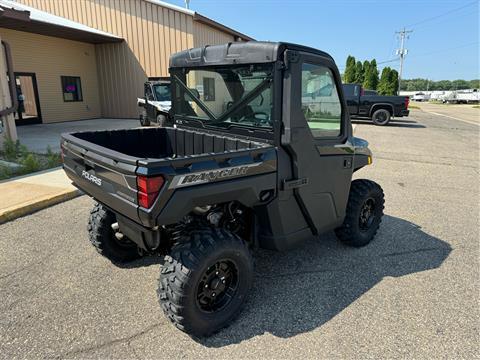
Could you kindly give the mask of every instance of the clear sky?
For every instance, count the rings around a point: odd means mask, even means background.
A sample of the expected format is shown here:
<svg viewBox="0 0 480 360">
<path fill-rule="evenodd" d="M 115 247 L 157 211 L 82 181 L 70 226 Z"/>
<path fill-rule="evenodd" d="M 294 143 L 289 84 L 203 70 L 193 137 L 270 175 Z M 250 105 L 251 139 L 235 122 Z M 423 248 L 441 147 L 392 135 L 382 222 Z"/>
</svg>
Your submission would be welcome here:
<svg viewBox="0 0 480 360">
<path fill-rule="evenodd" d="M 258 40 L 285 41 L 311 46 L 326 51 L 332 55 L 342 72 L 345 65 L 346 57 L 350 54 L 361 60 L 376 58 L 378 63 L 396 58 L 395 51 L 399 45 L 398 36 L 394 33 L 404 27 L 413 31 L 407 40 L 406 47 L 409 51 L 405 61 L 403 78 L 423 77 L 434 80 L 475 79 L 480 78 L 479 51 L 479 1 L 463 0 L 311 0 L 190 0 L 190 8 L 225 25 L 229 26 Z M 390 66 L 398 70 L 399 62 L 395 61 L 378 66 Z M 165 0 L 176 5 L 184 6 L 184 0 Z"/>
</svg>

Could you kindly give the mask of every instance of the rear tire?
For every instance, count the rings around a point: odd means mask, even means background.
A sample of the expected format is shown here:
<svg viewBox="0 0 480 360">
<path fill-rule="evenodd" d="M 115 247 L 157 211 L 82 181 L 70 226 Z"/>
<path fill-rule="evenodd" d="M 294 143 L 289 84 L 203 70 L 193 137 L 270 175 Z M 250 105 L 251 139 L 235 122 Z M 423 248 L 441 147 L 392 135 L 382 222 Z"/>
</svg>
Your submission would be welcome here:
<svg viewBox="0 0 480 360">
<path fill-rule="evenodd" d="M 222 228 L 215 228 L 205 227 L 198 229 L 185 230 L 179 241 L 171 250 L 171 255 L 165 256 L 165 262 L 161 269 L 158 292 L 159 302 L 165 314 L 176 327 L 191 335 L 200 337 L 209 335 L 228 325 L 240 312 L 253 281 L 253 261 L 246 243 L 236 235 Z"/>
<path fill-rule="evenodd" d="M 115 237 L 115 233 L 111 226 L 116 220 L 115 215 L 109 210 L 99 203 L 96 203 L 91 211 L 88 226 L 89 240 L 99 253 L 115 263 L 122 263 L 134 260 L 141 257 L 138 251 L 137 245 L 126 238 L 121 241 Z"/>
<path fill-rule="evenodd" d="M 374 124 L 379 126 L 383 126 L 388 124 L 391 118 L 391 115 L 389 111 L 384 109 L 379 109 L 374 112 L 372 116 L 372 120 Z"/>
<path fill-rule="evenodd" d="M 366 245 L 371 242 L 377 232 L 382 219 L 384 206 L 384 194 L 382 188 L 376 183 L 369 180 L 362 179 L 352 181 L 344 222 L 341 227 L 337 228 L 335 232 L 338 238 L 347 245 L 355 247 L 361 247 Z"/>
</svg>

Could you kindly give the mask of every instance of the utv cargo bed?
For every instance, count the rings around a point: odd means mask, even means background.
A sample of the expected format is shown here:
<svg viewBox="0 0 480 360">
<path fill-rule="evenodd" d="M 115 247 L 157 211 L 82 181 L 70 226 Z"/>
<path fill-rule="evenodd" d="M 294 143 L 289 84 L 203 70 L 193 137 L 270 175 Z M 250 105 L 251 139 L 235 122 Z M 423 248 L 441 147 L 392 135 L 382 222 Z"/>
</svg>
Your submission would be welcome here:
<svg viewBox="0 0 480 360">
<path fill-rule="evenodd" d="M 62 147 L 65 171 L 75 185 L 108 207 L 138 223 L 150 227 L 176 221 L 179 215 L 168 216 L 168 208 L 176 204 L 168 204 L 176 188 L 175 197 L 189 202 L 186 204 L 178 203 L 178 206 L 202 205 L 200 199 L 189 198 L 180 191 L 195 185 L 206 185 L 215 182 L 224 181 L 246 175 L 251 176 L 276 172 L 276 155 L 274 147 L 267 143 L 229 136 L 215 134 L 207 131 L 172 128 L 154 128 L 81 132 L 62 135 Z M 140 201 L 139 180 L 161 177 L 161 187 L 155 195 L 155 201 L 148 207 Z M 242 189 L 241 182 L 235 181 L 235 187 L 239 186 L 239 191 L 247 190 L 242 194 L 251 202 L 253 197 L 259 197 L 252 189 Z M 276 178 L 274 173 L 268 180 L 268 189 L 276 189 Z M 162 209 L 160 223 L 153 216 L 157 207 Z M 217 186 L 215 191 L 221 194 L 222 187 Z M 207 195 L 215 189 L 205 189 Z"/>
</svg>

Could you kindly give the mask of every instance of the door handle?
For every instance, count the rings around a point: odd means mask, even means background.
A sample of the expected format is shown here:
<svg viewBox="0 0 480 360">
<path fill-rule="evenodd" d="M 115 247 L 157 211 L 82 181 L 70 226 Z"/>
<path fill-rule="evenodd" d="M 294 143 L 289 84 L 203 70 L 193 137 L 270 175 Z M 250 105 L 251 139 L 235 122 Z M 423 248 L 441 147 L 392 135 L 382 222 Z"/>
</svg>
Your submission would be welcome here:
<svg viewBox="0 0 480 360">
<path fill-rule="evenodd" d="M 294 189 L 307 185 L 309 181 L 308 178 L 299 178 L 301 179 L 285 180 L 283 182 L 283 190 L 289 190 Z"/>
</svg>

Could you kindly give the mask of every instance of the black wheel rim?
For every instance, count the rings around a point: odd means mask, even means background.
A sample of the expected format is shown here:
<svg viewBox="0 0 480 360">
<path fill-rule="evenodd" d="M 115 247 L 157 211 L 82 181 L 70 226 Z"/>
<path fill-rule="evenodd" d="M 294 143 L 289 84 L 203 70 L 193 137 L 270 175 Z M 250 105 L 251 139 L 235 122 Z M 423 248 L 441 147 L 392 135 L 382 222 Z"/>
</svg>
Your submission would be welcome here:
<svg viewBox="0 0 480 360">
<path fill-rule="evenodd" d="M 237 266 L 230 260 L 220 260 L 206 270 L 202 277 L 197 289 L 197 294 L 196 298 L 197 304 L 202 311 L 211 313 L 221 310 L 229 304 L 236 294 L 239 282 Z"/>
<path fill-rule="evenodd" d="M 375 218 L 375 201 L 373 198 L 370 198 L 366 199 L 362 206 L 360 210 L 359 221 L 359 227 L 361 231 L 367 231 L 371 228 Z"/>
<path fill-rule="evenodd" d="M 381 112 L 376 115 L 376 119 L 377 121 L 382 123 L 386 121 L 387 120 L 387 116 L 385 112 L 381 111 L 383 112 Z"/>
</svg>

